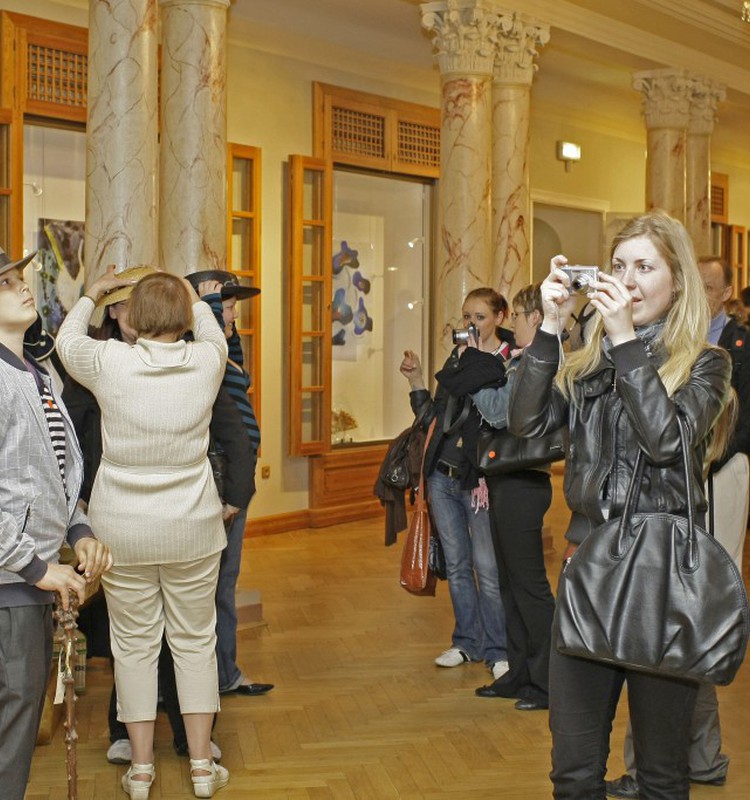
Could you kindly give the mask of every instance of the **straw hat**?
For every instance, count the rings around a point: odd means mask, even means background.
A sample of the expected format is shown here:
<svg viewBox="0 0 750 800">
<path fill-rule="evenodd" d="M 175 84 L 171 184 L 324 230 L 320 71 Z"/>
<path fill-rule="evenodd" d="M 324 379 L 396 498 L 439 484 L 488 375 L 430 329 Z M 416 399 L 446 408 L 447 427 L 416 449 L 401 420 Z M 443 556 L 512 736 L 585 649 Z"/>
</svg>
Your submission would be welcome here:
<svg viewBox="0 0 750 800">
<path fill-rule="evenodd" d="M 97 308 L 113 305 L 129 298 L 136 284 L 132 284 L 116 288 L 99 298 L 96 304 Z M 124 279 L 139 281 L 146 276 L 158 272 L 152 266 L 142 265 L 129 268 L 116 273 L 116 277 Z"/>
</svg>

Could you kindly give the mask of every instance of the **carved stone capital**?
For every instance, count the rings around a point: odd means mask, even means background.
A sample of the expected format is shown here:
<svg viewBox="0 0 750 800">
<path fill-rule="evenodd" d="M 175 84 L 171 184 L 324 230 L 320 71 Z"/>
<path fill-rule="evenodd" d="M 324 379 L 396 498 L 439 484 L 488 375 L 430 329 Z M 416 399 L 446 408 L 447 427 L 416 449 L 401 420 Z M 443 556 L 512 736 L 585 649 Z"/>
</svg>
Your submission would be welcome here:
<svg viewBox="0 0 750 800">
<path fill-rule="evenodd" d="M 496 83 L 531 85 L 534 74 L 538 67 L 534 60 L 538 54 L 538 50 L 548 42 L 550 37 L 549 26 L 520 13 L 509 13 L 497 14 L 494 30 L 496 41 L 496 58 L 494 68 L 494 79 Z"/>
<path fill-rule="evenodd" d="M 711 135 L 716 121 L 716 108 L 718 103 L 726 99 L 726 90 L 724 86 L 706 77 L 697 76 L 693 78 L 688 126 L 688 133 L 698 135 Z"/>
<path fill-rule="evenodd" d="M 492 75 L 496 49 L 494 30 L 497 16 L 492 10 L 491 4 L 485 0 L 442 0 L 421 5 L 423 27 L 434 34 L 434 45 L 436 58 L 441 75 L 481 75 L 487 77 Z"/>
<path fill-rule="evenodd" d="M 683 70 L 665 69 L 637 72 L 633 76 L 633 88 L 643 94 L 643 112 L 647 129 L 667 128 L 686 129 L 689 120 L 693 81 L 689 73 Z"/>
</svg>

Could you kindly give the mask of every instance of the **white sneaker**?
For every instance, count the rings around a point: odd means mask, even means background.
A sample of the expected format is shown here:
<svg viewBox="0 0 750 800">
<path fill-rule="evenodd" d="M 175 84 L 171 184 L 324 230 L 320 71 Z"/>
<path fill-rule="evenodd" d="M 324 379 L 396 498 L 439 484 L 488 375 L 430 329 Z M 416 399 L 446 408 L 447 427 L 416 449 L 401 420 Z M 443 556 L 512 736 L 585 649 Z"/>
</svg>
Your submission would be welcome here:
<svg viewBox="0 0 750 800">
<path fill-rule="evenodd" d="M 495 680 L 499 679 L 509 671 L 509 664 L 507 660 L 499 660 L 494 663 L 491 668 L 491 671 Z"/>
<path fill-rule="evenodd" d="M 471 661 L 471 658 L 463 651 L 458 648 L 449 648 L 438 656 L 435 660 L 435 664 L 441 667 L 455 667 Z"/>
<path fill-rule="evenodd" d="M 130 739 L 118 739 L 110 745 L 106 755 L 108 763 L 117 764 L 130 764 L 132 760 L 132 749 Z"/>
</svg>

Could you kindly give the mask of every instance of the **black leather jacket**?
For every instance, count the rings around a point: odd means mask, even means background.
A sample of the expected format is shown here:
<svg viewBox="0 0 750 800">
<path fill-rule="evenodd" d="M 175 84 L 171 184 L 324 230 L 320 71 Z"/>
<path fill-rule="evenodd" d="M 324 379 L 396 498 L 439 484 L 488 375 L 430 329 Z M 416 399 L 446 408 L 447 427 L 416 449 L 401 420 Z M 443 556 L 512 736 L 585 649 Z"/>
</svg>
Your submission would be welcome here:
<svg viewBox="0 0 750 800">
<path fill-rule="evenodd" d="M 573 402 L 569 404 L 553 383 L 558 369 L 558 343 L 556 337 L 540 330 L 522 358 L 511 393 L 507 427 L 516 435 L 533 437 L 569 424 L 570 440 L 565 469 L 564 488 L 567 504 L 573 513 L 566 537 L 578 545 L 597 525 L 621 513 L 639 447 L 647 457 L 637 511 L 684 513 L 686 490 L 679 448 L 679 428 L 675 417 L 678 412 L 687 420 L 693 444 L 691 463 L 694 479 L 691 485 L 700 519 L 707 506 L 703 493 L 703 466 L 708 434 L 721 409 L 730 383 L 730 363 L 726 352 L 708 346 L 694 364 L 689 381 L 669 398 L 657 373 L 659 357 L 649 357 L 639 339 L 611 348 L 610 360 L 603 358 L 596 372 L 576 382 Z"/>
</svg>

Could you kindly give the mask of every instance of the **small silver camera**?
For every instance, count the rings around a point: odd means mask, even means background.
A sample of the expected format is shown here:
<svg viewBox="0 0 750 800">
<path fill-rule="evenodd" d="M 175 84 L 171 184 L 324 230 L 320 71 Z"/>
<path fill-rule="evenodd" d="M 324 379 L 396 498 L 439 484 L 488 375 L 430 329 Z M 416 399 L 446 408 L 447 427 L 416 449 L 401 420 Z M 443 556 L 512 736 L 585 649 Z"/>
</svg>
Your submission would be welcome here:
<svg viewBox="0 0 750 800">
<path fill-rule="evenodd" d="M 574 266 L 567 266 L 561 267 L 561 270 L 568 275 L 570 282 L 570 289 L 575 292 L 582 293 L 588 292 L 593 283 L 598 281 L 599 267 L 595 266 L 582 266 L 576 265 Z"/>
<path fill-rule="evenodd" d="M 471 322 L 467 328 L 459 329 L 452 329 L 452 340 L 455 345 L 469 345 L 469 338 L 472 334 L 476 342 L 479 337 L 477 327 Z"/>
</svg>

